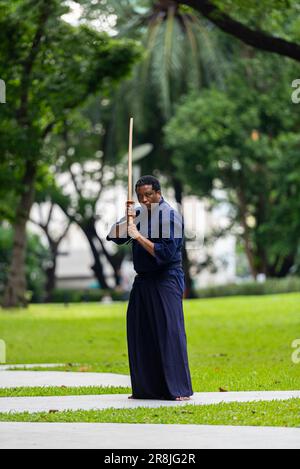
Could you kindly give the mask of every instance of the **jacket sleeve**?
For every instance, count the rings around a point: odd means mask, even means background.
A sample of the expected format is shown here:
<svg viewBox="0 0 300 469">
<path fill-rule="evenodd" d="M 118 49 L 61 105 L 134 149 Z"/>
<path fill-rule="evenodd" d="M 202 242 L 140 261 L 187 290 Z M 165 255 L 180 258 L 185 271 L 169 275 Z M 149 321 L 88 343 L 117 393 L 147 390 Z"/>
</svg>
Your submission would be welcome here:
<svg viewBox="0 0 300 469">
<path fill-rule="evenodd" d="M 122 245 L 125 244 L 131 240 L 131 239 L 127 234 L 127 222 L 126 217 L 123 217 L 122 219 L 113 225 L 109 233 L 106 237 L 107 241 L 112 241 L 118 245 Z M 117 237 L 117 227 L 119 227 L 119 237 Z"/>
<path fill-rule="evenodd" d="M 179 214 L 175 214 L 174 211 L 170 211 L 169 223 L 165 220 L 162 225 L 161 233 L 162 235 L 158 241 L 154 243 L 154 251 L 156 260 L 158 265 L 162 265 L 167 264 L 172 261 L 174 257 L 182 245 L 183 233 L 183 229 L 184 227 L 182 218 Z"/>
</svg>

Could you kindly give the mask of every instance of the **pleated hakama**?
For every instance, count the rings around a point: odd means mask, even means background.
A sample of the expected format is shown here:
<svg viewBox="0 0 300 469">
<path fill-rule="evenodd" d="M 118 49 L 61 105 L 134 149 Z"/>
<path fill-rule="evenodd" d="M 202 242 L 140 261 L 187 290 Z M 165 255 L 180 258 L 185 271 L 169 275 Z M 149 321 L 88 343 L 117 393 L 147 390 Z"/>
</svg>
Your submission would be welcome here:
<svg viewBox="0 0 300 469">
<path fill-rule="evenodd" d="M 184 272 L 180 267 L 162 272 L 140 274 L 136 276 L 130 296 L 127 313 L 127 337 L 128 351 L 133 397 L 139 399 L 162 399 L 173 400 L 180 396 L 186 397 L 193 394 L 187 351 L 187 343 L 183 312 Z"/>
</svg>

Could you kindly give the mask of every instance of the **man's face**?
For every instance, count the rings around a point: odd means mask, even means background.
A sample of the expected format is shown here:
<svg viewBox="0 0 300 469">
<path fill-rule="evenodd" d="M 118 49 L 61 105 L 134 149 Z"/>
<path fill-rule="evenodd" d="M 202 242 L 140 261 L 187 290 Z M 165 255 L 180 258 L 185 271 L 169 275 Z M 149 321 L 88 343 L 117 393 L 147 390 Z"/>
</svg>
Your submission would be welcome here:
<svg viewBox="0 0 300 469">
<path fill-rule="evenodd" d="M 139 203 L 145 205 L 148 210 L 151 210 L 151 204 L 156 204 L 160 202 L 161 196 L 161 191 L 157 191 L 153 190 L 152 185 L 145 185 L 137 188 L 137 195 Z"/>
</svg>

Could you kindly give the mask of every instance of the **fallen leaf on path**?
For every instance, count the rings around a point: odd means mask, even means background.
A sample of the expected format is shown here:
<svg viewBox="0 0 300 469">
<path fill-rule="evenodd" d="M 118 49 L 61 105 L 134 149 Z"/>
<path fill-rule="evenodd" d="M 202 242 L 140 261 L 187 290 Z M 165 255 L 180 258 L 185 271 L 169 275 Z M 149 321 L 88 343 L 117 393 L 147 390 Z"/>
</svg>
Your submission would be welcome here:
<svg viewBox="0 0 300 469">
<path fill-rule="evenodd" d="M 85 367 L 80 367 L 79 370 L 79 372 L 88 372 L 90 369 L 90 367 L 84 366 Z"/>
</svg>

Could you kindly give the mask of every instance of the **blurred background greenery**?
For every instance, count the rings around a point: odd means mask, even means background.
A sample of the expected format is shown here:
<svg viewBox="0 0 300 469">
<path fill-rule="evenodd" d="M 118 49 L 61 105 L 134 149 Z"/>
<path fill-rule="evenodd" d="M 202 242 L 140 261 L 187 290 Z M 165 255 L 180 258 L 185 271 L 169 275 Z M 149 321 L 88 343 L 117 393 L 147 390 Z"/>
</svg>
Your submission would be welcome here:
<svg viewBox="0 0 300 469">
<path fill-rule="evenodd" d="M 192 196 L 205 205 L 206 220 L 222 212 L 226 223 L 211 223 L 205 233 L 204 242 L 197 247 L 187 238 L 183 247 L 187 297 L 247 294 L 280 293 L 299 290 L 300 174 L 299 143 L 300 107 L 292 102 L 292 82 L 300 76 L 300 23 L 298 2 L 285 0 L 214 0 L 210 1 L 136 0 L 2 0 L 0 6 L 0 78 L 6 82 L 6 104 L 0 104 L 0 295 L 4 307 L 26 306 L 30 302 L 61 302 L 124 299 L 130 287 L 124 285 L 123 264 L 130 259 L 130 246 L 116 250 L 105 241 L 110 206 L 107 200 L 117 200 L 116 187 L 126 192 L 126 173 L 124 165 L 128 136 L 128 119 L 132 114 L 135 118 L 134 147 L 150 144 L 151 152 L 139 161 L 139 173 L 159 176 L 167 195 L 180 206 Z M 66 256 L 68 243 L 72 237 L 78 243 L 79 235 L 89 251 L 87 283 L 83 282 L 83 273 L 72 286 L 58 281 L 58 268 Z M 229 278 L 214 251 L 214 245 L 225 239 L 233 239 L 234 271 Z M 84 270 L 80 259 L 72 263 L 71 270 Z M 213 276 L 219 271 L 218 281 Z"/>
</svg>

